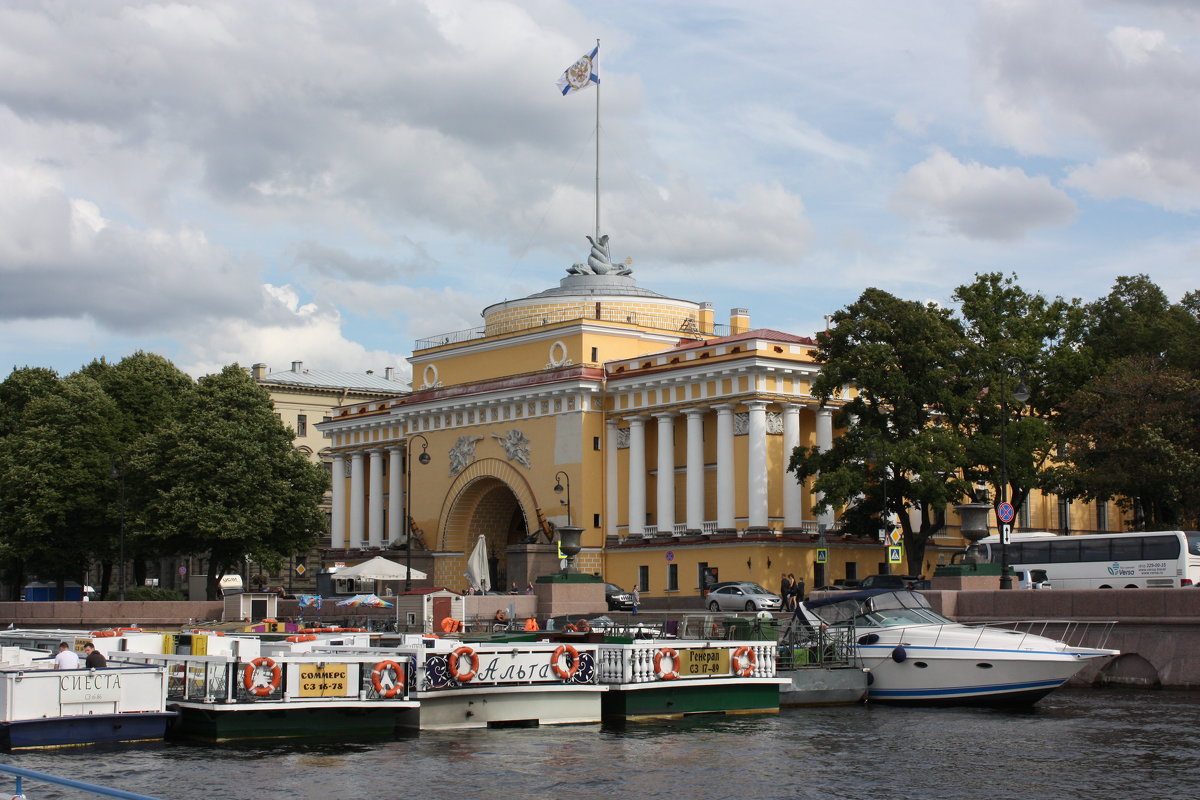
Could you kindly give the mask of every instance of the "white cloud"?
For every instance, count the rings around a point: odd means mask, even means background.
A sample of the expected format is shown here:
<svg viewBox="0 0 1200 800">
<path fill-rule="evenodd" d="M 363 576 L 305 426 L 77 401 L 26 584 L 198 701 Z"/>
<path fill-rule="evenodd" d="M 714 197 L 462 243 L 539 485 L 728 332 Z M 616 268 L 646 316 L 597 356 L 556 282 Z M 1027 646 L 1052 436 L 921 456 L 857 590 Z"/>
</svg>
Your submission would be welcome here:
<svg viewBox="0 0 1200 800">
<path fill-rule="evenodd" d="M 1064 183 L 1083 190 L 1097 197 L 1110 199 L 1128 197 L 1172 211 L 1193 212 L 1200 209 L 1200 165 L 1180 159 L 1156 158 L 1143 153 L 1129 152 L 1072 169 Z"/>
<path fill-rule="evenodd" d="M 997 240 L 1014 240 L 1022 238 L 1035 228 L 1066 225 L 1077 211 L 1074 202 L 1042 176 L 1031 177 L 1022 170 L 1011 167 L 990 167 L 974 162 L 964 163 L 944 151 L 939 151 L 911 169 L 900 181 L 891 199 L 891 207 L 898 213 L 933 222 L 954 233 L 973 238 Z"/>
</svg>

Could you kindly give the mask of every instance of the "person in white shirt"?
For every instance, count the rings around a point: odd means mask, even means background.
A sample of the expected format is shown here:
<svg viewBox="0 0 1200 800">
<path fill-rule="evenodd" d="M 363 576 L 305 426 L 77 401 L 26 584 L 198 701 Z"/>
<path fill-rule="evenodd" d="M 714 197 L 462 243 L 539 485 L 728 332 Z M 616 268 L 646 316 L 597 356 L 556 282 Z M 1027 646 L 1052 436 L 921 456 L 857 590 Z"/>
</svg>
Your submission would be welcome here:
<svg viewBox="0 0 1200 800">
<path fill-rule="evenodd" d="M 66 642 L 61 642 L 59 646 L 59 651 L 54 658 L 55 664 L 55 669 L 78 669 L 80 662 L 78 655 L 72 650 Z"/>
</svg>

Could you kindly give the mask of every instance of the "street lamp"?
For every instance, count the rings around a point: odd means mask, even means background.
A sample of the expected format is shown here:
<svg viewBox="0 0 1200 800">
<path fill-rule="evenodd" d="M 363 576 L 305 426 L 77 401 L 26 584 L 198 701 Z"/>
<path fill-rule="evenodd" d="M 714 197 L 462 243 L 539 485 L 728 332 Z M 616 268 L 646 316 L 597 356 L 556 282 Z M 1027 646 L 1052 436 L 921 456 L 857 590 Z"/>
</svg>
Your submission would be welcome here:
<svg viewBox="0 0 1200 800">
<path fill-rule="evenodd" d="M 432 457 L 427 453 L 428 441 L 422 434 L 413 434 L 408 437 L 406 445 L 406 481 L 405 504 L 406 518 L 408 529 L 406 533 L 406 564 L 405 593 L 411 591 L 412 585 L 411 571 L 412 567 L 412 534 L 414 525 L 411 512 L 412 496 L 412 444 L 415 439 L 420 439 L 422 443 L 422 451 L 418 458 L 419 463 L 426 465 L 430 463 Z"/>
<path fill-rule="evenodd" d="M 1001 408 L 1002 412 L 1001 429 L 1001 463 L 1000 484 L 998 493 L 1000 504 L 1006 503 L 1008 498 L 1007 456 L 1007 442 L 1006 435 L 1008 420 L 1008 398 L 1006 382 L 1007 372 L 1001 372 Z M 1001 561 L 1000 590 L 1012 590 L 1012 578 L 1009 572 L 1008 545 L 1009 538 L 1000 529 Z M 1023 408 L 1031 393 L 1021 379 L 1013 393 L 1013 397 Z M 1000 526 L 1011 524 L 999 521 Z"/>
<path fill-rule="evenodd" d="M 125 478 L 123 473 L 112 463 L 108 473 L 109 479 L 119 480 L 120 493 L 119 498 L 120 517 L 119 550 L 119 601 L 125 601 L 126 597 L 125 532 Z"/>
<path fill-rule="evenodd" d="M 555 476 L 556 480 L 556 485 L 553 491 L 557 494 L 562 494 L 564 490 L 562 480 L 566 480 L 566 498 L 565 503 L 567 510 L 567 527 L 572 526 L 571 517 L 570 483 L 568 474 L 563 471 L 558 471 Z"/>
</svg>

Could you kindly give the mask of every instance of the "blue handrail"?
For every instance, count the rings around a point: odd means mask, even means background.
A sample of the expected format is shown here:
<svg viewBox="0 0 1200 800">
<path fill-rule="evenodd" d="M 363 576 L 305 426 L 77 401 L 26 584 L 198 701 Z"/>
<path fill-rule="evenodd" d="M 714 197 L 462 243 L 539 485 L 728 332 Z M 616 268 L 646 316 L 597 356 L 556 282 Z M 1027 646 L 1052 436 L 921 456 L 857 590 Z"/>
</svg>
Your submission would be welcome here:
<svg viewBox="0 0 1200 800">
<path fill-rule="evenodd" d="M 0 771 L 17 776 L 15 796 L 22 797 L 22 779 L 26 778 L 83 790 L 89 792 L 107 797 L 118 798 L 125 800 L 160 800 L 149 796 L 100 786 L 13 766 L 0 764 Z"/>
</svg>

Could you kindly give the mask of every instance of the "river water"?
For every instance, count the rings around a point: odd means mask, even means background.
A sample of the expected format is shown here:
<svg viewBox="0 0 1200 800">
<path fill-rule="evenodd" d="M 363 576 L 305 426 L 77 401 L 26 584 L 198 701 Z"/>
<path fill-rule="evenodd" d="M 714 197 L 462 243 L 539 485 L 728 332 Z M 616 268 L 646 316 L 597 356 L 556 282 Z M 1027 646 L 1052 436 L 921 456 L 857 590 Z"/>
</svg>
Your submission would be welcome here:
<svg viewBox="0 0 1200 800">
<path fill-rule="evenodd" d="M 1055 692 L 1027 711 L 898 708 L 878 705 L 814 709 L 785 709 L 778 715 L 697 718 L 632 725 L 622 729 L 581 726 L 438 732 L 377 744 L 310 743 L 207 746 L 161 743 L 9 754 L 5 763 L 171 800 L 218 798 L 232 800 L 354 800 L 498 798 L 604 798 L 608 800 L 676 800 L 784 798 L 847 798 L 867 800 L 930 800 L 938 798 L 1132 798 L 1148 800 L 1194 796 L 1200 766 L 1200 693 L 1071 689 Z M 84 797 L 79 791 L 26 781 L 25 792 L 30 800 Z M 0 775 L 0 795 L 8 796 L 13 779 Z"/>
</svg>

